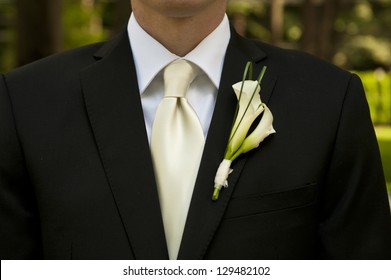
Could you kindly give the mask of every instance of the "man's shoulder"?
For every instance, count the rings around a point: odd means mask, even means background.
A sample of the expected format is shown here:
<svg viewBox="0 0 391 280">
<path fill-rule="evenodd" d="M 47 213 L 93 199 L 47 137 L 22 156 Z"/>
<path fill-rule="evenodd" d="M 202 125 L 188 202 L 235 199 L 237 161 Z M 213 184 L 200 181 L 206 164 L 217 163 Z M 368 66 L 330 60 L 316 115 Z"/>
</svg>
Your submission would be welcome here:
<svg viewBox="0 0 391 280">
<path fill-rule="evenodd" d="M 288 73 L 291 75 L 302 75 L 312 77 L 318 77 L 322 76 L 327 77 L 333 76 L 346 78 L 350 76 L 349 72 L 336 66 L 330 62 L 323 60 L 308 53 L 298 50 L 278 47 L 261 41 L 253 41 L 266 55 L 269 60 L 269 63 L 280 73 Z"/>
<path fill-rule="evenodd" d="M 5 74 L 9 79 L 21 77 L 40 75 L 48 75 L 58 73 L 56 72 L 66 73 L 67 71 L 72 72 L 80 70 L 87 66 L 95 61 L 94 54 L 101 48 L 104 43 L 102 42 L 100 43 L 96 43 L 76 48 L 68 50 L 55 54 L 49 56 L 38 60 L 23 66 L 17 68 Z"/>
<path fill-rule="evenodd" d="M 18 100 L 27 100 L 25 96 L 34 96 L 35 99 L 44 99 L 48 97 L 70 95 L 78 92 L 80 85 L 80 76 L 82 72 L 96 62 L 95 54 L 101 49 L 104 43 L 96 43 L 76 48 L 52 55 L 15 69 L 3 75 L 1 82 L 3 82 L 14 102 Z"/>
<path fill-rule="evenodd" d="M 304 92 L 302 91 L 311 92 L 311 95 L 321 97 L 328 96 L 339 99 L 343 98 L 344 94 L 353 81 L 358 82 L 357 77 L 349 71 L 340 68 L 331 63 L 299 50 L 288 49 L 279 47 L 255 40 L 253 42 L 257 47 L 259 52 L 263 54 L 260 63 L 267 66 L 267 76 L 277 78 L 279 85 L 289 85 L 289 91 Z"/>
</svg>

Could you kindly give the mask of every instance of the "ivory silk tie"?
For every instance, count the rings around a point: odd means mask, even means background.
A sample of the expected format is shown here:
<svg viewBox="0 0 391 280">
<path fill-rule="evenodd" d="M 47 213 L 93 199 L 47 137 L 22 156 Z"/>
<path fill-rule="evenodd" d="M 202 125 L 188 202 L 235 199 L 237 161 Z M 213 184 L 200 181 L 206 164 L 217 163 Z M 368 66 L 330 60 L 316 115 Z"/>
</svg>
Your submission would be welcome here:
<svg viewBox="0 0 391 280">
<path fill-rule="evenodd" d="M 164 70 L 164 97 L 158 107 L 152 129 L 151 142 L 151 149 L 158 189 L 160 203 L 163 220 L 168 251 L 170 259 L 177 259 L 189 207 L 205 142 L 203 131 L 197 115 L 188 102 L 186 98 L 187 91 L 191 83 L 197 74 L 197 70 L 196 66 L 185 60 L 176 60 L 168 65 Z"/>
</svg>

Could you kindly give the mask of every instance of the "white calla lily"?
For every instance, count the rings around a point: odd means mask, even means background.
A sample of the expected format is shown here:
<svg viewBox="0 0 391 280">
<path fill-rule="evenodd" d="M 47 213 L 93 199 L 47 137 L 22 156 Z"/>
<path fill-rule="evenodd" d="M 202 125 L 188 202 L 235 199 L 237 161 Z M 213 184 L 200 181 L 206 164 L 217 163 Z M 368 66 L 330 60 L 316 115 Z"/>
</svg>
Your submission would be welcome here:
<svg viewBox="0 0 391 280">
<path fill-rule="evenodd" d="M 261 73 L 256 81 L 252 80 L 245 80 L 248 71 L 252 72 L 252 67 L 251 62 L 248 62 L 245 71 L 243 81 L 235 84 L 232 86 L 238 100 L 237 110 L 234 122 L 231 131 L 224 158 L 219 167 L 216 173 L 214 191 L 212 196 L 212 200 L 217 200 L 219 196 L 222 187 L 228 187 L 228 175 L 234 171 L 230 168 L 232 162 L 240 155 L 258 147 L 261 142 L 269 135 L 276 132 L 273 127 L 273 115 L 267 106 L 261 101 L 260 94 L 261 88 L 260 83 L 266 70 L 266 67 L 263 68 Z M 260 120 L 256 128 L 249 134 L 249 131 L 254 122 L 260 116 Z"/>
<path fill-rule="evenodd" d="M 260 87 L 258 81 L 246 80 L 246 81 L 237 83 L 232 86 L 236 95 L 238 99 L 239 105 L 238 113 L 233 126 L 231 133 L 230 138 L 227 149 L 227 156 L 230 158 L 235 154 L 242 144 L 252 124 L 258 116 L 262 113 L 264 109 L 263 109 L 259 93 L 260 91 Z"/>
<path fill-rule="evenodd" d="M 251 114 L 255 112 L 262 103 L 261 101 L 260 94 L 259 94 L 261 89 L 258 81 L 248 80 L 244 80 L 246 81 L 239 82 L 233 85 L 232 87 L 236 95 L 239 102 L 239 110 L 238 117 L 242 116 L 246 112 L 246 108 L 249 104 L 249 107 L 246 114 Z"/>
<path fill-rule="evenodd" d="M 264 104 L 262 104 L 263 109 L 264 107 L 264 112 L 262 117 L 259 123 L 252 133 L 244 139 L 242 146 L 239 148 L 240 153 L 245 153 L 255 148 L 257 148 L 262 141 L 271 134 L 276 133 L 276 132 L 273 127 L 272 122 L 273 124 L 273 116 L 269 108 Z"/>
</svg>

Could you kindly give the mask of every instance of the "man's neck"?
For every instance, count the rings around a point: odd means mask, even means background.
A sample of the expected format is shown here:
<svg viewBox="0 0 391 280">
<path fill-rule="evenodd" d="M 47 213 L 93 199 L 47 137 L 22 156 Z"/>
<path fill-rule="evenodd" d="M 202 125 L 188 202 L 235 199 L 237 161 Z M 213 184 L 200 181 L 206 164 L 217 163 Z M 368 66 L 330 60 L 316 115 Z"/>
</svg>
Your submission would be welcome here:
<svg viewBox="0 0 391 280">
<path fill-rule="evenodd" d="M 142 28 L 164 46 L 171 52 L 179 56 L 184 56 L 191 51 L 206 37 L 219 25 L 223 18 L 226 11 L 221 9 L 217 15 L 214 11 L 208 11 L 192 16 L 180 17 L 168 16 L 141 9 L 135 8 L 133 12 L 138 22 Z"/>
</svg>

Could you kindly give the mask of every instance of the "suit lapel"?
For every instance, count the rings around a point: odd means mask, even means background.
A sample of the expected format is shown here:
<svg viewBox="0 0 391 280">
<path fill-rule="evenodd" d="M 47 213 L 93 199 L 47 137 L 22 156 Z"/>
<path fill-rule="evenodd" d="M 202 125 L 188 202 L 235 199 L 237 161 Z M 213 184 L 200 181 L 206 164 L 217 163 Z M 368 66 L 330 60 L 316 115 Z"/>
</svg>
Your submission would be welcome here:
<svg viewBox="0 0 391 280">
<path fill-rule="evenodd" d="M 246 156 L 242 156 L 233 163 L 232 167 L 234 171 L 229 177 L 229 188 L 222 190 L 219 201 L 213 202 L 211 199 L 216 171 L 224 156 L 224 152 L 230 131 L 233 119 L 237 101 L 232 89 L 232 84 L 242 80 L 244 68 L 247 61 L 254 61 L 254 76 L 259 74 L 263 65 L 262 61 L 266 58 L 266 55 L 260 50 L 258 46 L 251 41 L 241 38 L 233 31 L 230 43 L 228 47 L 224 64 L 221 82 L 219 89 L 216 105 L 209 131 L 191 204 L 178 258 L 181 259 L 202 259 L 220 223 L 234 188 L 236 182 L 245 163 Z M 267 72 L 262 82 L 261 98 L 266 103 L 270 98 L 275 81 Z"/>
<path fill-rule="evenodd" d="M 148 144 L 132 55 L 128 39 L 125 33 L 107 44 L 96 55 L 98 61 L 82 72 L 82 87 L 89 118 L 111 190 L 124 225 L 135 259 L 167 259 L 167 252 L 158 198 Z"/>
</svg>

